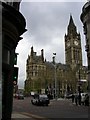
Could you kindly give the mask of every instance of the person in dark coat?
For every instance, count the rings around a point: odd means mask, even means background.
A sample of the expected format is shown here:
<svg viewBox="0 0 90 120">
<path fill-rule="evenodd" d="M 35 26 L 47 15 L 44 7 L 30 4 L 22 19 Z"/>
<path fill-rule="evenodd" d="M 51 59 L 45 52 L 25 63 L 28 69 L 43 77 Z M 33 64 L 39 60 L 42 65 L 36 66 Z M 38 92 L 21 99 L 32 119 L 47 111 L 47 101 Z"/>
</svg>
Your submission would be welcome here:
<svg viewBox="0 0 90 120">
<path fill-rule="evenodd" d="M 85 96 L 85 106 L 89 106 L 89 95 L 87 93 Z"/>
<path fill-rule="evenodd" d="M 72 103 L 74 103 L 74 100 L 75 96 L 76 95 L 72 94 Z"/>
<path fill-rule="evenodd" d="M 76 93 L 75 98 L 75 102 L 77 106 L 78 104 L 78 95 Z"/>
<path fill-rule="evenodd" d="M 81 93 L 80 95 L 79 93 L 78 98 L 79 105 L 81 105 Z"/>
</svg>

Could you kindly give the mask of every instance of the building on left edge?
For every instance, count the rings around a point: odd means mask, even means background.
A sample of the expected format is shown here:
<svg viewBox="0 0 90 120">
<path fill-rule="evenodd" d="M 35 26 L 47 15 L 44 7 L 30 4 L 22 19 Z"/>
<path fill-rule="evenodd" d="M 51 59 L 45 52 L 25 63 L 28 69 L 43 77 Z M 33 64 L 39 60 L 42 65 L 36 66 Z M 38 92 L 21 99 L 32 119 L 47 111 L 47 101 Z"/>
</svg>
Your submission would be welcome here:
<svg viewBox="0 0 90 120">
<path fill-rule="evenodd" d="M 11 118 L 12 109 L 13 97 L 13 82 L 14 66 L 15 50 L 19 41 L 23 38 L 19 37 L 26 31 L 25 26 L 26 28 L 26 22 L 24 16 L 19 12 L 19 8 L 21 0 L 17 2 L 16 2 L 13 0 L 11 1 L 13 2 L 6 2 L 6 0 L 0 0 L 0 5 L 2 8 L 2 120 L 8 119 L 10 120 Z"/>
</svg>

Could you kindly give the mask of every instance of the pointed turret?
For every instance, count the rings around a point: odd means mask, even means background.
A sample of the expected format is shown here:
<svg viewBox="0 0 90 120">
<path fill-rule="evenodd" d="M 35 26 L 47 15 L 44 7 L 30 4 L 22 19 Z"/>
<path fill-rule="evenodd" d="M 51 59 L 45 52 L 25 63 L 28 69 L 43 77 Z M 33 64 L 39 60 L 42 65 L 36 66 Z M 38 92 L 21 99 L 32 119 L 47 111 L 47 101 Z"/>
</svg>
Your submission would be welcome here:
<svg viewBox="0 0 90 120">
<path fill-rule="evenodd" d="M 76 27 L 73 20 L 72 15 L 70 15 L 69 25 L 68 26 L 68 31 L 67 29 L 68 33 L 69 34 L 75 35 L 77 32 Z"/>
<path fill-rule="evenodd" d="M 43 63 L 44 61 L 44 50 L 42 48 L 41 53 L 41 57 Z"/>
<path fill-rule="evenodd" d="M 33 45 L 31 48 L 31 55 L 32 57 L 34 52 L 33 49 Z"/>
<path fill-rule="evenodd" d="M 75 26 L 74 22 L 73 21 L 72 15 L 70 15 L 69 27 L 70 26 L 72 26 L 70 25 Z"/>
</svg>

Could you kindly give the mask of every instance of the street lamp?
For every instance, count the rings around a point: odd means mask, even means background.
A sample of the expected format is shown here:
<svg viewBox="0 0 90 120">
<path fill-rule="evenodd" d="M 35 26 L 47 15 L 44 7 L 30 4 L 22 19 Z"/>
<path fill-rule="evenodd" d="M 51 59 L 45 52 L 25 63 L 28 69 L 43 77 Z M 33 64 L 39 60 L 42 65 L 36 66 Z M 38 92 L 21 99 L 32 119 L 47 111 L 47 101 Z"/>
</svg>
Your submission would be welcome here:
<svg viewBox="0 0 90 120">
<path fill-rule="evenodd" d="M 56 53 L 53 53 L 54 57 L 53 55 L 53 62 L 55 70 L 55 75 L 54 73 L 55 81 L 55 98 L 57 101 L 57 84 L 56 71 L 56 66 L 55 59 Z"/>
<path fill-rule="evenodd" d="M 81 80 L 80 69 L 78 71 L 78 84 L 80 87 L 81 82 L 80 84 Z"/>
<path fill-rule="evenodd" d="M 79 81 L 78 86 L 79 98 L 79 105 L 81 105 L 81 94 L 80 81 L 80 68 L 79 71 L 79 79 L 78 83 Z"/>
</svg>

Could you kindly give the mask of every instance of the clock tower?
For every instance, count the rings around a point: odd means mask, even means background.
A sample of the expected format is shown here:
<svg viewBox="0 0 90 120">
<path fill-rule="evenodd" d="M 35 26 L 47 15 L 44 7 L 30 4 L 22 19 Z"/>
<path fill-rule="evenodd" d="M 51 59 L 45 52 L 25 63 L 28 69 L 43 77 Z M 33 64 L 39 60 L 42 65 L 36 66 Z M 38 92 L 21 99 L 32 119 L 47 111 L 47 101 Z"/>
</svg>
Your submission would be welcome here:
<svg viewBox="0 0 90 120">
<path fill-rule="evenodd" d="M 82 53 L 81 42 L 81 38 L 80 33 L 77 33 L 77 29 L 74 23 L 72 16 L 70 14 L 69 26 L 68 24 L 67 31 L 67 36 L 65 33 L 65 56 L 66 64 L 71 66 L 72 70 L 75 66 L 76 68 L 76 65 L 78 65 L 82 66 Z"/>
</svg>

